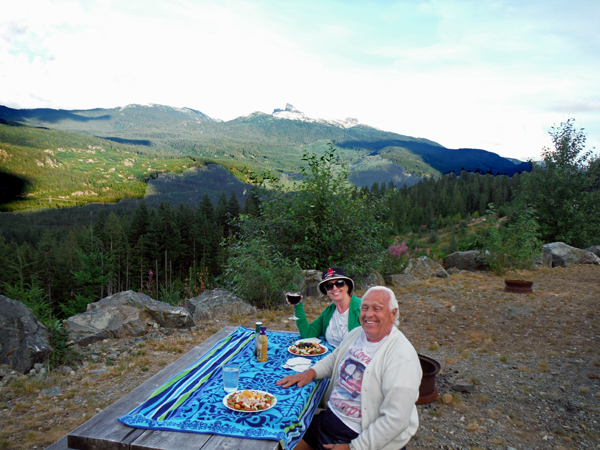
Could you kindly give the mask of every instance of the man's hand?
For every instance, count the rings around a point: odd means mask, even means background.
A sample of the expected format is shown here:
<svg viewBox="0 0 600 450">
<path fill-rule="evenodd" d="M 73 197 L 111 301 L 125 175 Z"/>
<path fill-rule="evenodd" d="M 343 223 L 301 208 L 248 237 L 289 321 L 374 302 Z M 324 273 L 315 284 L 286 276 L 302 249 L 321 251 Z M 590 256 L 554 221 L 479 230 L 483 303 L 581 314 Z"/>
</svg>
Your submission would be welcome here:
<svg viewBox="0 0 600 450">
<path fill-rule="evenodd" d="M 327 449 L 336 450 L 350 450 L 350 448 L 349 444 L 324 444 L 323 447 Z"/>
<path fill-rule="evenodd" d="M 281 385 L 285 388 L 289 387 L 295 384 L 299 387 L 302 387 L 310 383 L 317 375 L 313 369 L 309 369 L 301 373 L 296 374 L 287 376 L 281 379 L 276 382 L 277 385 Z"/>
</svg>

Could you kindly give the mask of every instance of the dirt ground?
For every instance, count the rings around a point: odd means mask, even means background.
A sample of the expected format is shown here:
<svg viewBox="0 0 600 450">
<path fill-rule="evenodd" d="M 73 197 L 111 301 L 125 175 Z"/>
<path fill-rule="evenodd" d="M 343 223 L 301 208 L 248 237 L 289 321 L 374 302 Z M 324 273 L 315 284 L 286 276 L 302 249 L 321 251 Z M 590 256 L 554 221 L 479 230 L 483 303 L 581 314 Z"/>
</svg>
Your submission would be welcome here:
<svg viewBox="0 0 600 450">
<path fill-rule="evenodd" d="M 457 274 L 448 279 L 430 279 L 394 289 L 400 303 L 400 329 L 411 341 L 419 353 L 437 360 L 443 368 L 435 378 L 439 397 L 430 403 L 419 405 L 420 427 L 408 448 L 446 449 L 599 449 L 600 442 L 600 266 L 575 266 L 568 268 L 541 268 L 507 276 L 534 281 L 533 294 L 517 294 L 504 292 L 504 278 L 487 272 Z M 232 317 L 200 325 L 194 331 L 155 333 L 154 338 L 108 340 L 83 349 L 85 365 L 74 370 L 53 370 L 44 382 L 24 377 L 0 388 L 0 449 L 45 448 L 147 379 L 222 327 L 228 325 L 252 326 L 259 319 L 270 329 L 294 331 L 296 326 L 289 321 L 291 306 L 272 311 L 259 311 L 256 317 Z M 327 303 L 326 299 L 306 299 L 306 309 L 309 320 L 319 314 Z"/>
</svg>

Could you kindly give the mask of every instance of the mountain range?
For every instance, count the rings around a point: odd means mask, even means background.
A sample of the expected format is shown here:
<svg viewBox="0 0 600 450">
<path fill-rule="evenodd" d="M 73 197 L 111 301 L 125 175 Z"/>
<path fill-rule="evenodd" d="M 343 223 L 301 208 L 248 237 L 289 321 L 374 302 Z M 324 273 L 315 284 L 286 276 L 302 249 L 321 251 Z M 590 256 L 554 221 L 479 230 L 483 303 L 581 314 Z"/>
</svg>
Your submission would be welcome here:
<svg viewBox="0 0 600 450">
<path fill-rule="evenodd" d="M 374 182 L 387 184 L 390 180 L 397 186 L 412 186 L 424 177 L 437 177 L 452 171 L 459 173 L 462 169 L 473 172 L 511 175 L 531 168 L 529 164 L 501 157 L 495 153 L 478 149 L 449 149 L 433 141 L 385 131 L 359 123 L 357 119 L 329 120 L 309 117 L 290 104 L 269 114 L 256 112 L 228 121 L 221 121 L 191 108 L 177 108 L 161 105 L 132 105 L 117 108 L 81 110 L 30 109 L 14 109 L 0 105 L 0 118 L 7 124 L 20 124 L 40 130 L 58 130 L 123 146 L 139 153 L 170 158 L 190 158 L 196 163 L 182 165 L 187 167 L 209 162 L 222 164 L 233 172 L 244 167 L 257 171 L 271 170 L 283 174 L 298 173 L 305 151 L 321 152 L 332 142 L 337 147 L 340 157 L 351 173 L 350 180 L 358 186 L 371 186 Z M 103 146 L 110 152 L 110 146 Z"/>
</svg>

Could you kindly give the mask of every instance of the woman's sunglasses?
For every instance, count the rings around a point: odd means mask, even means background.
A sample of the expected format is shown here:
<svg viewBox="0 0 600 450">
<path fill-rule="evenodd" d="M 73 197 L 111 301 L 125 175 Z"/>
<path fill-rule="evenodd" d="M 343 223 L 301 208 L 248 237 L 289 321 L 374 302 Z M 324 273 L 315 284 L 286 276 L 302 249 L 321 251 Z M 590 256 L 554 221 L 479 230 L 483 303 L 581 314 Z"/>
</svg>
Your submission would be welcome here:
<svg viewBox="0 0 600 450">
<path fill-rule="evenodd" d="M 330 291 L 332 290 L 334 286 L 338 288 L 339 289 L 343 288 L 346 284 L 347 283 L 343 280 L 336 280 L 335 282 L 329 283 L 325 283 L 325 287 L 326 291 Z"/>
</svg>

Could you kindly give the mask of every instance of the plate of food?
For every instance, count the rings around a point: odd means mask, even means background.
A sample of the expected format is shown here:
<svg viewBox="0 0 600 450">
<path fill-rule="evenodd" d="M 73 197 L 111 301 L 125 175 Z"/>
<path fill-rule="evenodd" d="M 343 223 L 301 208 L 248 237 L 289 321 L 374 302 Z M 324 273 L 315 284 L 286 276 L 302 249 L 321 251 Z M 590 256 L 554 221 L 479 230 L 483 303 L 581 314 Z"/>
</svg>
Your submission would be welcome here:
<svg viewBox="0 0 600 450">
<path fill-rule="evenodd" d="M 305 356 L 309 357 L 318 356 L 325 354 L 329 349 L 323 345 L 319 343 L 301 340 L 296 342 L 288 348 L 288 351 L 294 355 L 301 356 Z"/>
<path fill-rule="evenodd" d="M 274 407 L 277 402 L 277 398 L 272 394 L 265 391 L 255 390 L 239 390 L 225 396 L 223 399 L 223 404 L 229 409 L 236 411 L 253 413 L 265 411 Z"/>
</svg>

